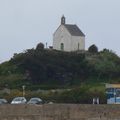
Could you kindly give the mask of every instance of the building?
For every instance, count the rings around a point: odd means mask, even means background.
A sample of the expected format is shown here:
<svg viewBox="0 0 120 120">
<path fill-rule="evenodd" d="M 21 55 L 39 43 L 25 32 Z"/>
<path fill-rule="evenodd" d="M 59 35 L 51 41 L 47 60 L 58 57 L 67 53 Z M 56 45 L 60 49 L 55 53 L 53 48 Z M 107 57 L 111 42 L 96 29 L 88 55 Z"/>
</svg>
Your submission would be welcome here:
<svg viewBox="0 0 120 120">
<path fill-rule="evenodd" d="M 120 84 L 106 84 L 106 90 L 107 100 L 107 104 L 120 104 Z"/>
<path fill-rule="evenodd" d="M 53 36 L 53 49 L 65 51 L 69 51 L 68 52 L 72 51 L 85 50 L 85 37 L 84 33 L 80 30 L 78 26 L 74 24 L 66 24 L 66 20 L 64 16 L 62 16 L 61 20 L 61 24 L 54 33 Z"/>
</svg>

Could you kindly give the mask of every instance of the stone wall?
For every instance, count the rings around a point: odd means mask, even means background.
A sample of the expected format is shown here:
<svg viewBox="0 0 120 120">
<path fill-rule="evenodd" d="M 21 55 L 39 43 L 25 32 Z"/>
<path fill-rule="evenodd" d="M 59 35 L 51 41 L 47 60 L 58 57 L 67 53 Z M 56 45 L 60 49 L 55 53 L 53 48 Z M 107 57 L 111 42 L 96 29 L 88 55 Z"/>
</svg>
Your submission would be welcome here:
<svg viewBox="0 0 120 120">
<path fill-rule="evenodd" d="M 71 104 L 45 104 L 43 105 L 0 105 L 0 120 L 120 120 L 120 105 L 89 105 Z"/>
</svg>

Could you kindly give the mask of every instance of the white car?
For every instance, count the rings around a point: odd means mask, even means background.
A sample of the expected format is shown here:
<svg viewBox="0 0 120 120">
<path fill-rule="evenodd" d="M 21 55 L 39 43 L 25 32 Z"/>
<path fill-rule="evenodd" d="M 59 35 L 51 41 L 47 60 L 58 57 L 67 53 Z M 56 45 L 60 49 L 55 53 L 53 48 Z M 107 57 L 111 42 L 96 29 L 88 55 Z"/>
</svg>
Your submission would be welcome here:
<svg viewBox="0 0 120 120">
<path fill-rule="evenodd" d="M 12 100 L 11 104 L 25 104 L 27 101 L 25 97 L 16 97 Z"/>
<path fill-rule="evenodd" d="M 43 100 L 39 98 L 35 97 L 36 98 L 32 98 L 26 103 L 29 104 L 43 104 Z"/>
<path fill-rule="evenodd" d="M 9 102 L 7 100 L 2 98 L 1 100 L 0 98 L 0 104 L 7 104 Z"/>
</svg>

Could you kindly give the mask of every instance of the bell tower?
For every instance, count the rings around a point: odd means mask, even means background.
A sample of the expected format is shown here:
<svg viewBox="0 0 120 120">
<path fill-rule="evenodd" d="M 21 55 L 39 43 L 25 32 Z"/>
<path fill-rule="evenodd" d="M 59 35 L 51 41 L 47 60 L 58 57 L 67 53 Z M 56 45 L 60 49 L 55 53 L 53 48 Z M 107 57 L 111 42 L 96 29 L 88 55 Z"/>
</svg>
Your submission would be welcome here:
<svg viewBox="0 0 120 120">
<path fill-rule="evenodd" d="M 61 18 L 61 25 L 65 25 L 65 19 L 64 14 Z"/>
</svg>

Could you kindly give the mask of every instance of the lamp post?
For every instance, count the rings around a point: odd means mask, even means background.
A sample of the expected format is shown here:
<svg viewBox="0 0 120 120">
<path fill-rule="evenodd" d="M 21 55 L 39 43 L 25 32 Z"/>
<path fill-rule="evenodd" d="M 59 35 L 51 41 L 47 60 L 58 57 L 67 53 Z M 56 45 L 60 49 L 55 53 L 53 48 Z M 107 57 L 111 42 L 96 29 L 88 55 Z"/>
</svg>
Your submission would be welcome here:
<svg viewBox="0 0 120 120">
<path fill-rule="evenodd" d="M 23 98 L 25 95 L 25 85 L 22 86 L 23 92 Z"/>
</svg>

